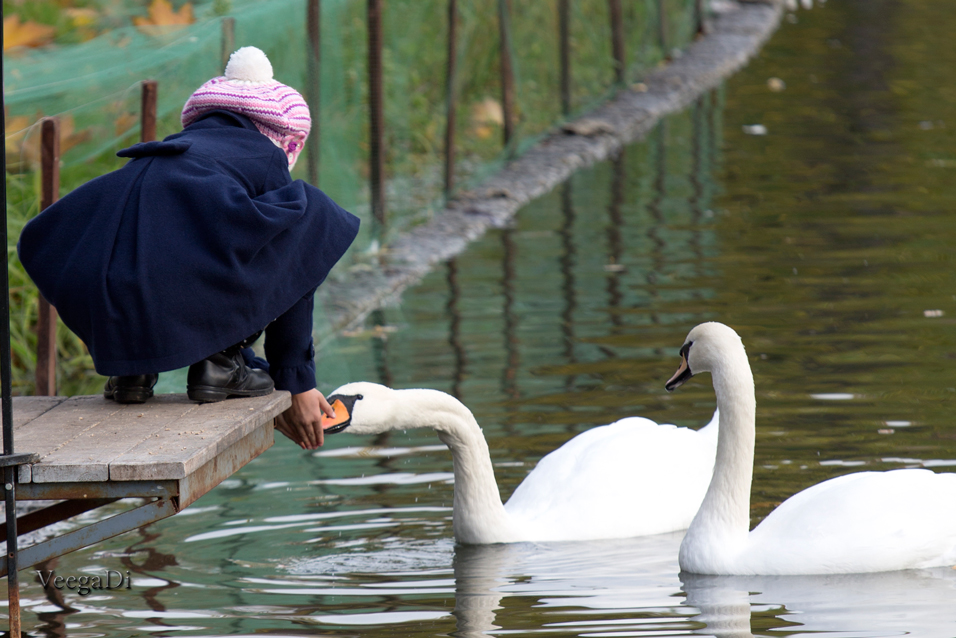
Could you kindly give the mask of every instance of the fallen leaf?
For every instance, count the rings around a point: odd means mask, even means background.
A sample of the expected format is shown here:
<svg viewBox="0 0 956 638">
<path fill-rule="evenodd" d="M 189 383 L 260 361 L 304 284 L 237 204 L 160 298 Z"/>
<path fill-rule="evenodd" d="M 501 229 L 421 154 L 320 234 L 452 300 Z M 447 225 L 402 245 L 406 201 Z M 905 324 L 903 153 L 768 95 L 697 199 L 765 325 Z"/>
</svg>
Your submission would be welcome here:
<svg viewBox="0 0 956 638">
<path fill-rule="evenodd" d="M 52 26 L 40 24 L 34 21 L 21 22 L 20 17 L 15 14 L 4 19 L 3 24 L 4 51 L 18 46 L 37 47 L 48 43 L 52 40 L 56 30 Z"/>
<path fill-rule="evenodd" d="M 187 2 L 177 11 L 173 10 L 172 4 L 167 0 L 153 0 L 148 8 L 148 17 L 137 16 L 133 18 L 133 23 L 143 32 L 149 35 L 159 35 L 186 26 L 195 22 L 192 4 Z"/>
</svg>

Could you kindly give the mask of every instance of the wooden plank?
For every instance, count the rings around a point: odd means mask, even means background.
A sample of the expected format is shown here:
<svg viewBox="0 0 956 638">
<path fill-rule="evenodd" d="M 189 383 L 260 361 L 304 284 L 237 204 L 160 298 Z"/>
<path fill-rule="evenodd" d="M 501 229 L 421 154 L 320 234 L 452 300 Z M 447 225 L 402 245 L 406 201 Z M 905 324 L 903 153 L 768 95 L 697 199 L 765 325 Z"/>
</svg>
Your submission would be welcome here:
<svg viewBox="0 0 956 638">
<path fill-rule="evenodd" d="M 41 455 L 40 463 L 21 468 L 21 482 L 58 483 L 181 479 L 230 448 L 238 441 L 257 429 L 271 427 L 273 418 L 292 404 L 288 392 L 276 392 L 264 397 L 237 399 L 211 404 L 199 404 L 189 401 L 185 395 L 159 395 L 144 405 L 120 405 L 99 396 L 65 397 L 25 397 L 17 399 L 18 446 Z"/>
<path fill-rule="evenodd" d="M 40 454 L 42 458 L 71 437 L 78 435 L 86 425 L 95 423 L 97 415 L 83 412 L 84 420 L 77 419 L 71 415 L 80 416 L 77 400 L 63 397 L 31 397 L 32 401 L 26 401 L 23 397 L 26 409 L 20 426 L 17 430 L 17 448 Z M 33 466 L 21 466 L 18 481 L 27 484 L 33 480 Z M 70 415 L 72 422 L 67 424 L 65 415 Z M 47 410 L 44 405 L 45 401 L 51 402 Z M 99 403 L 104 402 L 100 396 Z"/>
<path fill-rule="evenodd" d="M 270 427 L 260 427 L 247 435 L 188 475 L 185 479 L 180 481 L 180 493 L 178 506 L 180 510 L 191 504 L 266 450 L 274 444 L 274 429 Z"/>
<path fill-rule="evenodd" d="M 61 396 L 20 396 L 13 398 L 13 405 L 14 427 L 17 430 L 67 400 L 67 397 Z M 2 440 L 2 433 L 0 433 L 0 440 Z"/>
<path fill-rule="evenodd" d="M 64 412 L 65 405 L 47 414 L 53 417 L 62 417 L 61 423 L 79 428 L 78 432 L 41 456 L 40 462 L 32 467 L 33 482 L 76 482 L 109 480 L 109 465 L 112 460 L 140 445 L 152 441 L 152 437 L 177 420 L 197 409 L 199 405 L 180 395 L 157 395 L 147 404 L 117 404 L 101 397 L 81 397 L 86 401 L 78 401 L 76 407 Z"/>
<path fill-rule="evenodd" d="M 14 431 L 18 433 L 24 427 L 68 399 L 65 397 L 30 396 L 13 397 L 13 409 Z M 30 483 L 32 479 L 32 465 L 25 465 L 19 467 L 18 481 L 23 484 Z M 18 441 L 17 450 L 23 449 L 22 442 Z M 2 442 L 2 433 L 0 433 L 0 442 Z"/>
<path fill-rule="evenodd" d="M 220 403 L 202 405 L 172 422 L 145 441 L 112 460 L 108 476 L 112 481 L 182 479 L 227 450 L 242 438 L 258 429 L 272 429 L 272 419 L 291 405 L 291 395 L 287 392 L 275 392 L 265 397 L 242 399 L 233 399 Z"/>
</svg>

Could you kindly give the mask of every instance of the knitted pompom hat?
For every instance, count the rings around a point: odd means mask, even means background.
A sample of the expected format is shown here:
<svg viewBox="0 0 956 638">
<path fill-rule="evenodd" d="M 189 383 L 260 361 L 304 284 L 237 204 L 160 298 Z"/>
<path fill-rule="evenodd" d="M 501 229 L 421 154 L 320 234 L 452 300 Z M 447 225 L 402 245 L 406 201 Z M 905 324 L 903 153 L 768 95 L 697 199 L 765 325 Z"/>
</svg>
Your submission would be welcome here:
<svg viewBox="0 0 956 638">
<path fill-rule="evenodd" d="M 290 171 L 295 164 L 311 128 L 311 121 L 308 105 L 297 91 L 273 79 L 273 68 L 265 53 L 255 47 L 248 46 L 239 49 L 231 55 L 223 76 L 214 78 L 206 82 L 189 97 L 184 106 L 181 119 L 184 128 L 209 111 L 220 109 L 236 112 L 250 118 L 260 132 L 269 138 L 286 153 Z"/>
</svg>

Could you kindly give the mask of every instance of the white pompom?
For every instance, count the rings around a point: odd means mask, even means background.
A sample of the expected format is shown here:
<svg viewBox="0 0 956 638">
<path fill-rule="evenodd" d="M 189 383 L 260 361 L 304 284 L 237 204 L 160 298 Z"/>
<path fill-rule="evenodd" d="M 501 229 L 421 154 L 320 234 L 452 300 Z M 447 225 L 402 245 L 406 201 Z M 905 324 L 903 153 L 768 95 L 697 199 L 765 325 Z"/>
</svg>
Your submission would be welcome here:
<svg viewBox="0 0 956 638">
<path fill-rule="evenodd" d="M 271 64 L 264 52 L 254 46 L 245 46 L 232 53 L 224 73 L 226 79 L 234 81 L 241 81 L 253 83 L 265 83 L 273 80 L 273 69 Z"/>
</svg>

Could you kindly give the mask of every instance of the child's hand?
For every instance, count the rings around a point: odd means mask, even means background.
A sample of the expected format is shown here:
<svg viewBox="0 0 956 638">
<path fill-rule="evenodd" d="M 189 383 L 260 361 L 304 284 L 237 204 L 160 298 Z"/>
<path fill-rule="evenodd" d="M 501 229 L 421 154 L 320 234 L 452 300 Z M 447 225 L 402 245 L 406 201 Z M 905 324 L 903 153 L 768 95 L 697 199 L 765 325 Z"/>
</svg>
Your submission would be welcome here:
<svg viewBox="0 0 956 638">
<path fill-rule="evenodd" d="M 306 450 L 311 450 L 323 445 L 324 441 L 324 434 L 321 424 L 323 414 L 330 417 L 334 417 L 334 411 L 323 395 L 316 388 L 306 392 L 292 395 L 292 406 L 276 417 L 275 424 L 276 429 Z"/>
</svg>

